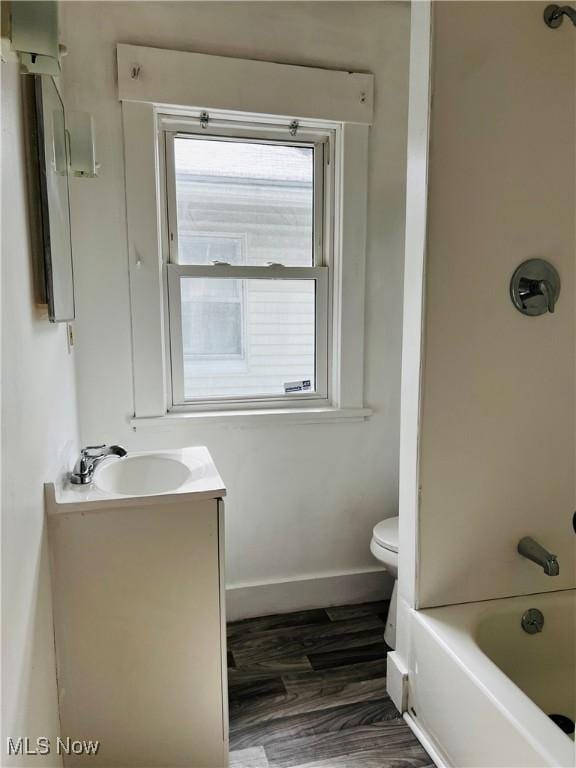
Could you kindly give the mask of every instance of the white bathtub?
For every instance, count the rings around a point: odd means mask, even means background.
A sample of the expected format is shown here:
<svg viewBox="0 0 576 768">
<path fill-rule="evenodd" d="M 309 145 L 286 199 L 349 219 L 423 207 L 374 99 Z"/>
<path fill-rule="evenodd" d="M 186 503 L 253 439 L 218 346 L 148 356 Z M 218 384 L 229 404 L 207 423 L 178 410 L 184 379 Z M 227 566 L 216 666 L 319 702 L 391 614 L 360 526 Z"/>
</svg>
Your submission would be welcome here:
<svg viewBox="0 0 576 768">
<path fill-rule="evenodd" d="M 446 765 L 462 768 L 473 766 L 480 768 L 526 768 L 548 766 L 571 768 L 576 765 L 575 742 L 548 718 L 548 714 L 561 714 L 576 720 L 576 590 L 557 592 L 412 612 L 412 673 L 410 680 L 408 713 L 414 724 Z M 544 614 L 545 624 L 542 632 L 530 636 L 521 628 L 521 617 L 528 608 L 537 608 Z"/>
</svg>

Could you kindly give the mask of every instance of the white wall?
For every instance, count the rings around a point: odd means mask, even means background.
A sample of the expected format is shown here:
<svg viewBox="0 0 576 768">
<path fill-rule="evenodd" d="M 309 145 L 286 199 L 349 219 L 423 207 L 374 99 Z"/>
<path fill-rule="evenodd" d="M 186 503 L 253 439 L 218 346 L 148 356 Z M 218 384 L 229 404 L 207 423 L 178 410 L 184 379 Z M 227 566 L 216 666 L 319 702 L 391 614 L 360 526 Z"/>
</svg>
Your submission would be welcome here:
<svg viewBox="0 0 576 768">
<path fill-rule="evenodd" d="M 434 4 L 433 62 L 425 328 L 422 394 L 418 602 L 424 607 L 572 587 L 576 585 L 576 553 L 571 521 L 574 508 L 574 371 L 576 338 L 574 287 L 575 233 L 576 38 L 571 24 L 553 32 L 543 24 L 541 4 L 456 2 Z M 516 311 L 509 298 L 509 279 L 518 264 L 531 256 L 549 259 L 561 274 L 562 290 L 556 313 L 530 319 Z M 561 576 L 552 579 L 515 552 L 518 540 L 530 534 L 559 556 Z"/>
<path fill-rule="evenodd" d="M 235 586 L 369 570 L 376 567 L 368 549 L 373 524 L 397 511 L 398 439 L 409 17 L 409 4 L 380 2 L 266 3 L 114 2 L 110 3 L 64 3 L 62 7 L 63 39 L 70 53 L 65 61 L 65 94 L 67 108 L 89 110 L 94 115 L 101 168 L 98 180 L 76 180 L 71 189 L 78 305 L 77 342 L 82 441 L 121 441 L 131 448 L 207 444 L 228 486 L 227 515 L 228 583 Z M 133 407 L 121 116 L 116 94 L 115 44 L 121 42 L 375 73 L 376 81 L 375 119 L 370 142 L 365 381 L 367 403 L 376 411 L 366 423 L 255 427 L 189 426 L 131 432 L 128 423 Z"/>
<path fill-rule="evenodd" d="M 5 755 L 6 737 L 56 737 L 59 733 L 50 587 L 44 519 L 43 483 L 59 474 L 77 448 L 76 408 L 73 357 L 68 353 L 65 326 L 49 324 L 45 310 L 34 305 L 22 126 L 20 84 L 17 63 L 2 63 L 2 489 L 2 702 L 3 708 L 2 765 L 60 765 L 58 756 L 9 758 Z"/>
</svg>

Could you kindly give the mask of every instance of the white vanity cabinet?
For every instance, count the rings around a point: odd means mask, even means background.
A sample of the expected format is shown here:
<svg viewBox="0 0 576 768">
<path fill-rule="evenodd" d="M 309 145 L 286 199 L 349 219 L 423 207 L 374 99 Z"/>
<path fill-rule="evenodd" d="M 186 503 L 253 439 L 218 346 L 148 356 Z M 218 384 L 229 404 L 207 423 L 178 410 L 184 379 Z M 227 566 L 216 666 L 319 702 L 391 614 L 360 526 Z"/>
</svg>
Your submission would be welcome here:
<svg viewBox="0 0 576 768">
<path fill-rule="evenodd" d="M 100 490 L 96 484 L 88 489 L 46 486 L 53 591 L 60 717 L 63 740 L 99 741 L 98 755 L 64 755 L 64 766 L 87 764 L 109 768 L 222 768 L 228 761 L 225 623 L 224 609 L 223 506 L 224 486 L 205 448 L 154 454 L 183 462 L 190 470 L 189 480 L 177 489 L 157 495 L 129 496 Z M 117 461 L 127 462 L 141 454 Z"/>
</svg>

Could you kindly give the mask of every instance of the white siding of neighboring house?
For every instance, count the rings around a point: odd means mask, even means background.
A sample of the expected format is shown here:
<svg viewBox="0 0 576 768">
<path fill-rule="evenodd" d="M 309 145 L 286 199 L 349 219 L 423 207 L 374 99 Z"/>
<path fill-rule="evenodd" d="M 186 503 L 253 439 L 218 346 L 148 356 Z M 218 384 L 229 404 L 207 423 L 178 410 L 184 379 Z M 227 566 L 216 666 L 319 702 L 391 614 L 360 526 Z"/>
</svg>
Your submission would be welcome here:
<svg viewBox="0 0 576 768">
<path fill-rule="evenodd" d="M 195 356 L 185 356 L 185 392 L 187 397 L 239 395 L 282 394 L 284 382 L 314 378 L 315 349 L 314 302 L 313 282 L 246 280 L 243 290 L 243 325 L 244 350 L 241 359 L 202 359 Z M 185 172 L 177 177 L 179 241 L 183 246 L 188 235 L 232 236 L 242 241 L 242 264 L 264 265 L 269 261 L 291 266 L 312 266 L 312 185 L 300 182 L 286 181 L 252 180 L 245 182 L 227 179 L 198 179 Z"/>
</svg>

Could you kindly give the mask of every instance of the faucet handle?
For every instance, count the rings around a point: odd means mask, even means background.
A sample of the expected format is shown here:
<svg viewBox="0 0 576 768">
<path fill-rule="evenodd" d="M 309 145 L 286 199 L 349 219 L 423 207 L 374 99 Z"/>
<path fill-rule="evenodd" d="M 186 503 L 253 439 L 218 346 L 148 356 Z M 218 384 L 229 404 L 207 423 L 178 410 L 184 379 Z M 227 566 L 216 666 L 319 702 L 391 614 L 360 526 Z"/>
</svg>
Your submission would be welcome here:
<svg viewBox="0 0 576 768">
<path fill-rule="evenodd" d="M 536 316 L 547 312 L 554 313 L 556 304 L 559 298 L 561 283 L 559 274 L 552 264 L 536 257 L 524 262 L 518 266 L 511 279 L 510 288 L 511 297 L 515 307 L 525 315 Z"/>
<path fill-rule="evenodd" d="M 115 455 L 119 457 L 123 457 L 126 456 L 127 452 L 122 446 L 102 444 L 100 445 L 87 446 L 81 450 L 81 455 L 87 458 L 96 459 L 109 455 Z"/>
<path fill-rule="evenodd" d="M 539 281 L 538 287 L 540 294 L 545 297 L 548 310 L 550 313 L 554 313 L 555 309 L 556 297 L 556 293 L 554 288 L 549 280 L 544 279 L 544 280 Z"/>
<path fill-rule="evenodd" d="M 97 451 L 101 451 L 106 448 L 106 444 L 97 445 L 87 446 L 81 449 L 81 455 L 88 457 L 93 455 L 92 452 Z M 97 455 L 99 454 L 94 454 Z"/>
</svg>

